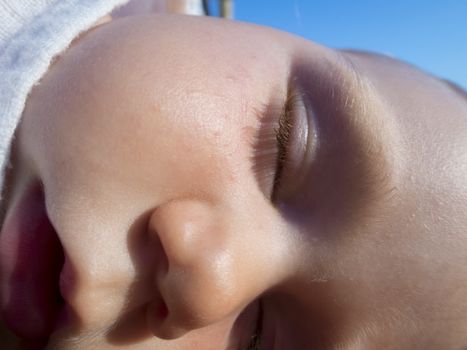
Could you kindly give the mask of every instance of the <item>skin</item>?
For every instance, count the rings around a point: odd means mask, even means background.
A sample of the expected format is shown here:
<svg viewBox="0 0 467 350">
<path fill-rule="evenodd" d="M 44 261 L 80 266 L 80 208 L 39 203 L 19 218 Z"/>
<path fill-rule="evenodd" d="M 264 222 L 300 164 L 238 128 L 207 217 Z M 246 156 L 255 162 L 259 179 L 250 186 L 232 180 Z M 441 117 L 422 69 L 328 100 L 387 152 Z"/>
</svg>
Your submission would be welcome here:
<svg viewBox="0 0 467 350">
<path fill-rule="evenodd" d="M 47 213 L 64 250 L 65 260 L 61 278 L 70 320 L 50 335 L 50 349 L 104 349 L 124 346 L 136 349 L 241 349 L 253 334 L 261 301 L 263 313 L 263 349 L 461 349 L 467 347 L 467 181 L 465 177 L 467 142 L 467 105 L 463 92 L 408 65 L 383 56 L 329 49 L 273 29 L 203 18 L 171 16 L 118 19 L 93 29 L 60 56 L 30 95 L 16 139 L 3 228 L 14 215 L 22 215 L 17 205 L 38 182 L 42 182 Z M 299 100 L 289 156 L 277 185 L 273 188 L 277 154 L 273 132 L 289 90 Z"/>
</svg>

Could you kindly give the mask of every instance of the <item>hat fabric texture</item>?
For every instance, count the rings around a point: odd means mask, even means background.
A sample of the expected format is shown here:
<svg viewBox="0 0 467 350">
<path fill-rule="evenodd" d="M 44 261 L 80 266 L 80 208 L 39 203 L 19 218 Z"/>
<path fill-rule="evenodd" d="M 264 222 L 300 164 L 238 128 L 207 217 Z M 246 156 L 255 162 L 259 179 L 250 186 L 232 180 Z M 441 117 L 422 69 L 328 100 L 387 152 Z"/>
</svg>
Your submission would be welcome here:
<svg viewBox="0 0 467 350">
<path fill-rule="evenodd" d="M 118 6 L 125 4 L 129 0 L 0 0 L 0 203 L 11 146 L 14 134 L 21 117 L 29 92 L 47 71 L 54 56 L 65 50 L 78 35 L 89 28 L 100 18 L 108 14 Z"/>
</svg>

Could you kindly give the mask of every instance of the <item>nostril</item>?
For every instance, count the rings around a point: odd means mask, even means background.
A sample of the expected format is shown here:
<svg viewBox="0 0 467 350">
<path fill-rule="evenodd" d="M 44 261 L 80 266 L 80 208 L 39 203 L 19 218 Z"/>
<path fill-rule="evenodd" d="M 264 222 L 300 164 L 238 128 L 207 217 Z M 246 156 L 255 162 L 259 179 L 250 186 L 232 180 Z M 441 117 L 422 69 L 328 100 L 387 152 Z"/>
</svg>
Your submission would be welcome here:
<svg viewBox="0 0 467 350">
<path fill-rule="evenodd" d="M 166 304 L 162 298 L 156 298 L 148 304 L 146 312 L 146 316 L 148 327 L 153 334 L 158 337 L 164 339 L 172 339 L 178 337 L 178 334 L 175 334 L 172 330 L 167 330 L 166 323 L 170 316 L 170 312 Z"/>
<path fill-rule="evenodd" d="M 169 311 L 165 302 L 161 301 L 158 306 L 156 310 L 157 310 L 157 317 L 162 320 L 166 319 L 168 317 Z"/>
</svg>

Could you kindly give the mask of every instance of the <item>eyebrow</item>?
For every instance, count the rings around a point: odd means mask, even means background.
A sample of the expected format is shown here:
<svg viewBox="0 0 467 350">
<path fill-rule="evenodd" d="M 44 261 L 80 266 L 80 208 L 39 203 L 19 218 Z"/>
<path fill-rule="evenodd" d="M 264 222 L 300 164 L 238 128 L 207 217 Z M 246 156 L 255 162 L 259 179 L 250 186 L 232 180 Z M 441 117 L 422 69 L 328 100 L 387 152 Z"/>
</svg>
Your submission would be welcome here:
<svg viewBox="0 0 467 350">
<path fill-rule="evenodd" d="M 353 54 L 359 56 L 376 58 L 377 59 L 387 60 L 392 62 L 411 66 L 417 69 L 421 69 L 418 67 L 408 62 L 402 60 L 398 60 L 390 56 L 376 52 L 354 49 L 341 49 L 340 51 L 344 53 Z M 448 79 L 431 75 L 431 74 L 424 72 L 441 82 L 445 84 L 452 91 L 460 97 L 467 100 L 467 90 L 466 90 L 458 84 Z"/>
</svg>

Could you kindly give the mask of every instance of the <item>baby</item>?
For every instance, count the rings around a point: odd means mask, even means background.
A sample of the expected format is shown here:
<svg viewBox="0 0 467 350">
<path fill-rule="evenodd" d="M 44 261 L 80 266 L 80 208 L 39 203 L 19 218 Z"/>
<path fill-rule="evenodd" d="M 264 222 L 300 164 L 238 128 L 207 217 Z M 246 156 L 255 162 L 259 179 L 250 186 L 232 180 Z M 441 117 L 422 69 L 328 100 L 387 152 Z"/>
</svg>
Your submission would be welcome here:
<svg viewBox="0 0 467 350">
<path fill-rule="evenodd" d="M 28 348 L 71 349 L 198 349 L 202 350 L 377 349 L 465 349 L 467 345 L 467 97 L 463 89 L 424 73 L 412 66 L 380 55 L 330 49 L 273 29 L 218 19 L 171 15 L 147 15 L 107 19 L 82 35 L 58 56 L 28 96 L 12 147 L 4 194 L 0 254 L 0 303 L 4 322 Z"/>
</svg>

